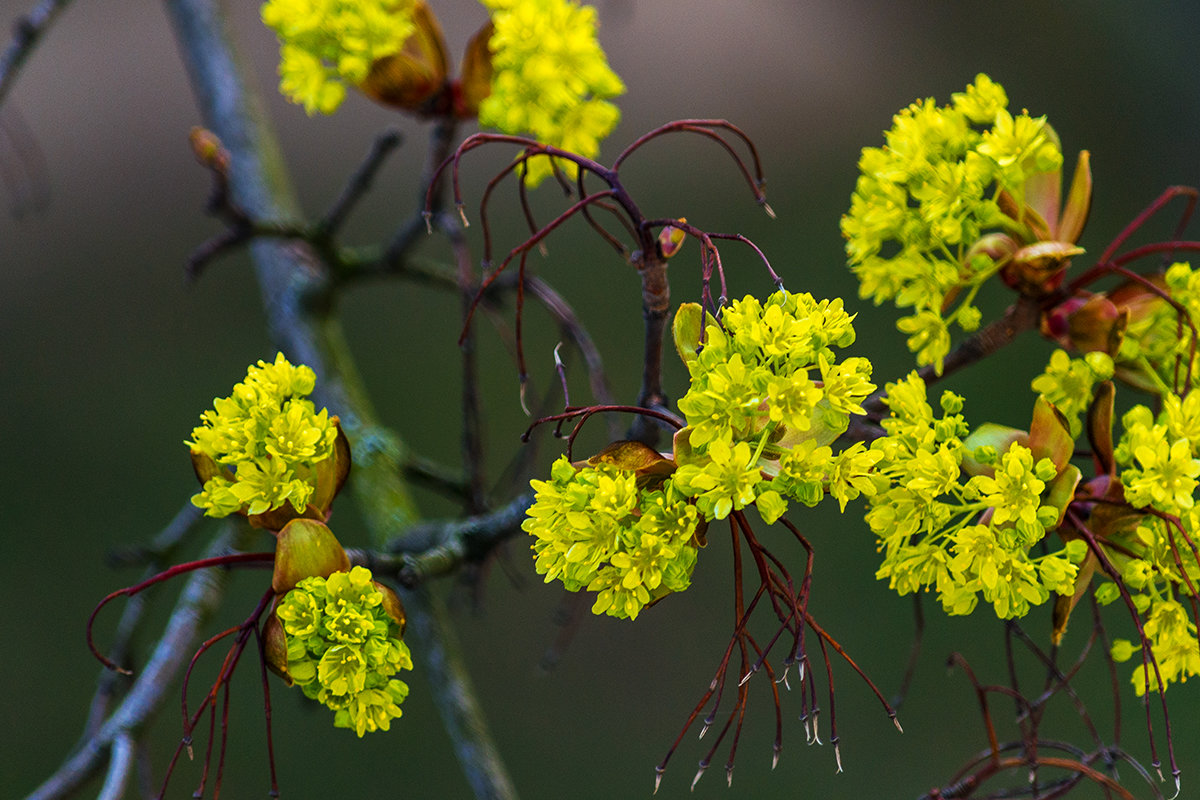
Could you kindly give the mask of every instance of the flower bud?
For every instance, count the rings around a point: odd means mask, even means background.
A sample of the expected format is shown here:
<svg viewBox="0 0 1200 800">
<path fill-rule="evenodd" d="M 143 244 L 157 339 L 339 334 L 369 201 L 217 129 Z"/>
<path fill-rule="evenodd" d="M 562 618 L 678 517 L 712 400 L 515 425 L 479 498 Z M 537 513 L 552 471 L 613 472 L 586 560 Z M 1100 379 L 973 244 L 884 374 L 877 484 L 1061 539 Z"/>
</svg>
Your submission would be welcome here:
<svg viewBox="0 0 1200 800">
<path fill-rule="evenodd" d="M 448 71 L 444 37 L 436 17 L 424 2 L 416 2 L 410 15 L 415 29 L 407 39 L 399 52 L 384 56 L 373 62 L 366 77 L 358 86 L 362 91 L 377 102 L 406 111 L 425 112 L 430 110 L 427 106 L 444 88 Z"/>
<path fill-rule="evenodd" d="M 334 572 L 350 570 L 350 564 L 348 556 L 330 529 L 323 523 L 308 519 L 294 519 L 281 530 L 277 538 L 276 551 L 272 587 L 276 594 L 282 595 L 294 588 L 298 582 L 308 577 L 327 577 Z"/>
<path fill-rule="evenodd" d="M 996 467 L 995 463 L 985 464 L 976 460 L 972 455 L 979 447 L 987 447 L 996 453 L 1003 454 L 1014 444 L 1029 448 L 1035 460 L 1047 458 L 1055 465 L 1056 475 L 1062 474 L 1066 469 L 1073 454 L 1074 442 L 1068 423 L 1054 406 L 1040 396 L 1035 403 L 1032 421 L 1029 432 L 992 423 L 978 425 L 963 442 L 966 454 L 963 459 L 962 469 L 970 475 L 994 475 Z"/>
<path fill-rule="evenodd" d="M 684 303 L 679 306 L 672 323 L 673 340 L 678 354 L 685 365 L 695 359 L 702 343 L 705 325 L 715 321 L 698 303 Z"/>
<path fill-rule="evenodd" d="M 377 581 L 372 581 L 373 585 L 381 592 L 383 599 L 381 606 L 385 612 L 399 627 L 399 636 L 402 637 L 406 630 L 406 615 L 404 607 L 396 592 L 389 587 Z"/>
<path fill-rule="evenodd" d="M 1071 298 L 1045 314 L 1041 324 L 1042 333 L 1065 348 L 1084 353 L 1101 351 L 1115 356 L 1119 348 L 1121 340 L 1128 322 L 1128 310 L 1122 310 L 1105 295 L 1095 295 L 1087 298 Z"/>
<path fill-rule="evenodd" d="M 189 134 L 189 142 L 198 161 L 204 166 L 223 174 L 228 171 L 230 158 L 228 151 L 223 147 L 218 137 L 210 131 L 204 128 L 197 126 L 192 128 Z"/>
<path fill-rule="evenodd" d="M 620 470 L 633 472 L 641 478 L 668 475 L 676 469 L 674 463 L 649 446 L 637 441 L 622 440 L 611 444 L 584 462 L 575 465 L 578 469 L 587 466 L 595 467 L 604 464 L 608 464 Z"/>
<path fill-rule="evenodd" d="M 679 252 L 686 237 L 686 233 L 680 228 L 674 226 L 668 225 L 661 230 L 658 237 L 658 248 L 663 258 L 670 258 Z M 686 223 L 686 218 L 680 218 L 680 223 Z"/>
<path fill-rule="evenodd" d="M 329 420 L 336 430 L 332 456 L 316 463 L 313 470 L 315 488 L 308 507 L 318 510 L 321 519 L 328 519 L 333 501 L 346 482 L 351 466 L 351 453 L 348 440 L 336 415 Z"/>
<path fill-rule="evenodd" d="M 468 42 L 461 65 L 460 77 L 454 84 L 454 113 L 460 118 L 470 118 L 478 115 L 480 104 L 490 95 L 493 73 L 490 40 L 494 31 L 494 24 L 489 20 Z"/>
<path fill-rule="evenodd" d="M 1062 282 L 1072 257 L 1084 253 L 1084 249 L 1071 243 L 1058 241 L 1039 241 L 1020 248 L 1013 253 L 1012 260 L 1001 269 L 1000 274 L 1006 284 L 1028 297 L 1043 297 L 1056 291 Z"/>
<path fill-rule="evenodd" d="M 1062 473 L 1069 464 L 1074 452 L 1074 438 L 1070 432 L 1070 425 L 1059 410 L 1040 396 L 1035 402 L 1028 443 L 1035 459 L 1048 458 L 1055 464 L 1056 474 Z"/>
<path fill-rule="evenodd" d="M 1090 167 L 1090 153 L 1085 150 L 1079 153 L 1066 203 L 1059 218 L 1056 234 L 1057 238 L 1063 241 L 1076 242 L 1081 235 L 1089 214 L 1092 191 L 1092 177 Z"/>
<path fill-rule="evenodd" d="M 965 454 L 962 463 L 962 469 L 970 476 L 982 475 L 991 476 L 995 473 L 998 454 L 1006 453 L 1013 444 L 1028 446 L 1028 435 L 1025 431 L 989 422 L 977 425 L 963 442 Z M 979 454 L 987 456 L 991 460 L 978 460 L 975 452 L 981 448 L 987 448 Z"/>
<path fill-rule="evenodd" d="M 289 687 L 293 681 L 287 669 L 287 641 L 286 634 L 281 623 L 276 615 L 276 611 L 284 596 L 278 595 L 275 600 L 268 615 L 263 627 L 263 647 L 264 657 L 268 668 L 281 677 Z"/>
</svg>

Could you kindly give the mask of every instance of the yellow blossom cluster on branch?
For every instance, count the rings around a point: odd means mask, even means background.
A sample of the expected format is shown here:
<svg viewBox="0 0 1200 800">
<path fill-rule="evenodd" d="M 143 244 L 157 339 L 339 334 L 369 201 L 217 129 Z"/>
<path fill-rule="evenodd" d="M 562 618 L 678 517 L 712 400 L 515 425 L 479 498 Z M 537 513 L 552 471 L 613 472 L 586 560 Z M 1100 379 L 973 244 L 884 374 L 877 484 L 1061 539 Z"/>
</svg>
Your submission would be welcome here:
<svg viewBox="0 0 1200 800">
<path fill-rule="evenodd" d="M 610 99 L 625 93 L 624 84 L 610 67 L 596 36 L 596 9 L 567 0 L 481 0 L 492 11 L 494 30 L 491 40 L 493 77 L 491 93 L 479 106 L 479 124 L 510 133 L 529 133 L 540 142 L 592 158 L 599 152 L 599 142 L 610 133 L 621 115 Z M 528 181 L 534 186 L 554 169 L 546 157 L 528 161 Z M 572 162 L 558 163 L 573 178 L 576 168 Z"/>
<path fill-rule="evenodd" d="M 1195 622 L 1183 605 L 1200 585 L 1200 564 L 1196 544 L 1200 539 L 1200 515 L 1194 502 L 1200 474 L 1200 395 L 1193 390 L 1185 399 L 1168 395 L 1158 416 L 1145 406 L 1136 406 L 1122 417 L 1123 434 L 1115 453 L 1125 500 L 1132 506 L 1151 511 L 1114 530 L 1109 537 L 1116 545 L 1111 556 L 1138 611 L 1146 615 L 1145 630 L 1156 662 L 1136 667 L 1131 681 L 1139 694 L 1200 674 L 1200 649 Z M 1126 660 L 1138 650 L 1126 640 L 1114 641 L 1113 654 L 1119 660 Z M 1120 595 L 1117 585 L 1106 582 L 1096 592 L 1101 602 L 1114 602 Z"/>
<path fill-rule="evenodd" d="M 980 287 L 1020 253 L 1019 246 L 1042 238 L 1048 223 L 1027 206 L 1027 187 L 1036 178 L 1059 172 L 1063 162 L 1057 136 L 1043 117 L 1010 113 L 1005 89 L 982 73 L 964 92 L 954 94 L 950 105 L 938 106 L 932 98 L 916 102 L 894 116 L 883 147 L 864 147 L 859 164 L 860 173 L 849 210 L 841 222 L 850 267 L 860 281 L 860 295 L 880 303 L 889 300 L 913 313 L 897 321 L 919 363 L 940 366 L 950 347 L 950 324 L 970 332 L 977 328 L 982 314 L 972 302 Z"/>
<path fill-rule="evenodd" d="M 915 375 L 887 387 L 890 414 L 882 423 L 887 435 L 872 442 L 871 450 L 881 454 L 875 472 L 877 491 L 869 497 L 866 521 L 876 535 L 883 560 L 876 574 L 900 594 L 935 589 L 946 613 L 956 615 L 970 614 L 981 595 L 1001 618 L 1021 617 L 1053 595 L 1072 595 L 1079 564 L 1086 549 L 1079 540 L 1039 556 L 1032 551 L 1058 523 L 1060 512 L 1049 489 L 1063 470 L 1049 455 L 1035 456 L 1031 447 L 1012 441 L 1002 452 L 992 445 L 971 446 L 968 425 L 961 414 L 963 398 L 946 391 L 941 398 L 942 416 L 936 416 L 926 398 L 926 384 Z M 964 469 L 974 462 L 976 475 L 964 477 Z"/>
<path fill-rule="evenodd" d="M 589 157 L 597 155 L 600 141 L 612 131 L 621 115 L 611 100 L 626 91 L 598 42 L 595 8 L 570 0 L 481 0 L 491 19 L 467 48 L 460 77 L 452 82 L 447 74 L 446 46 L 432 9 L 422 0 L 269 0 L 262 8 L 262 20 L 277 33 L 280 43 L 280 91 L 292 101 L 303 105 L 309 114 L 334 112 L 343 101 L 347 85 L 358 87 L 373 98 L 403 110 L 426 114 L 478 115 L 480 124 L 506 133 L 530 135 L 539 142 Z M 556 169 L 548 157 L 537 157 L 527 162 L 527 181 L 534 186 Z M 573 177 L 576 165 L 563 161 L 557 166 Z"/>
<path fill-rule="evenodd" d="M 634 442 L 617 443 L 584 464 L 556 461 L 549 481 L 532 481 L 537 496 L 522 527 L 534 538 L 535 568 L 549 580 L 560 579 L 567 589 L 598 591 L 593 612 L 635 619 L 642 608 L 668 594 L 687 588 L 706 526 L 752 507 L 769 523 L 777 522 L 792 500 L 811 507 L 830 494 L 844 507 L 847 501 L 875 489 L 869 473 L 878 456 L 859 443 L 835 454 L 830 444 L 847 429 L 851 414 L 862 414 L 861 401 L 872 391 L 870 362 L 861 357 L 837 361 L 836 351 L 855 342 L 852 318 L 838 301 L 816 301 L 811 295 L 777 292 L 764 301 L 748 296 L 723 308 L 718 320 L 691 303 L 680 307 L 673 325 L 677 350 L 690 371 L 690 388 L 679 404 L 688 424 L 675 434 L 673 452 L 667 457 Z"/>
<path fill-rule="evenodd" d="M 389 729 L 391 720 L 402 716 L 400 705 L 408 695 L 408 686 L 393 676 L 402 669 L 413 669 L 409 646 L 400 638 L 403 632 L 395 596 L 373 581 L 370 571 L 358 565 L 348 572 L 338 570 L 327 577 L 307 576 L 282 598 L 275 612 L 282 625 L 286 642 L 286 676 L 300 688 L 308 698 L 317 700 L 335 712 L 334 726 L 354 730 L 359 737 L 368 732 Z"/>
<path fill-rule="evenodd" d="M 569 591 L 584 589 L 598 593 L 592 612 L 635 620 L 643 607 L 671 592 L 678 592 L 688 588 L 697 557 L 697 510 L 667 482 L 661 489 L 640 491 L 636 473 L 603 463 L 577 470 L 563 457 L 553 464 L 550 481 L 532 481 L 538 496 L 523 527 L 534 536 L 535 569 L 548 581 L 559 579 Z"/>
<path fill-rule="evenodd" d="M 292 101 L 303 105 L 308 113 L 332 113 L 343 102 L 346 84 L 356 85 L 365 81 L 373 63 L 384 57 L 400 51 L 414 30 L 412 15 L 414 0 L 269 0 L 262 8 L 262 18 L 265 24 L 275 30 L 281 42 L 280 61 L 281 92 Z"/>
<path fill-rule="evenodd" d="M 211 516 L 220 517 L 240 512 L 254 517 L 288 505 L 300 516 L 312 502 L 326 510 L 338 485 L 337 420 L 324 409 L 318 412 L 306 396 L 313 391 L 316 376 L 308 366 L 292 366 L 280 352 L 272 364 L 262 361 L 250 367 L 244 381 L 235 385 L 230 397 L 214 399 L 214 407 L 201 415 L 202 424 L 194 429 L 188 443 L 204 489 L 191 500 Z"/>
</svg>

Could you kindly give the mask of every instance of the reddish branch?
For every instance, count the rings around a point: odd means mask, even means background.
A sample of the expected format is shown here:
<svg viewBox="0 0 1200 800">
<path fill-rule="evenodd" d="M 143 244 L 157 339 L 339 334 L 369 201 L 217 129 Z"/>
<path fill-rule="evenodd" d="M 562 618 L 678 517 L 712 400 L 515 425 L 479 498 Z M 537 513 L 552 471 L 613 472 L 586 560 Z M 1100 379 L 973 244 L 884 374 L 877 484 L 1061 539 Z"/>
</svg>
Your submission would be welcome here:
<svg viewBox="0 0 1200 800">
<path fill-rule="evenodd" d="M 519 272 L 517 304 L 517 357 L 519 378 L 524 385 L 527 374 L 521 330 L 522 304 L 528 254 L 573 216 L 580 215 L 610 244 L 628 258 L 641 278 L 643 315 L 645 322 L 642 384 L 637 405 L 649 409 L 665 408 L 668 402 L 661 383 L 664 331 L 671 304 L 665 257 L 657 243 L 657 232 L 670 224 L 701 240 L 705 293 L 714 263 L 721 278 L 724 299 L 724 275 L 713 239 L 730 239 L 750 244 L 766 262 L 762 253 L 741 235 L 706 233 L 677 220 L 647 220 L 621 182 L 619 171 L 623 161 L 649 142 L 669 134 L 684 132 L 696 133 L 718 143 L 733 160 L 749 184 L 756 200 L 769 211 L 762 189 L 764 182 L 756 148 L 742 131 L 724 120 L 683 120 L 664 125 L 639 138 L 617 157 L 612 167 L 605 167 L 594 160 L 525 138 L 503 134 L 480 133 L 466 138 L 435 172 L 426 204 L 426 219 L 433 218 L 433 187 L 440 172 L 450 169 L 454 202 L 466 224 L 459 170 L 462 158 L 473 150 L 487 145 L 508 144 L 521 146 L 521 153 L 487 182 L 478 210 L 483 239 L 482 267 L 487 276 L 480 284 L 461 335 L 465 338 L 474 310 L 494 282 L 515 260 Z M 528 201 L 525 172 L 530 157 L 550 157 L 555 165 L 555 176 L 562 182 L 557 162 L 570 162 L 577 172 L 574 201 L 547 224 L 537 223 Z M 493 267 L 493 239 L 488 210 L 495 190 L 511 174 L 517 181 L 519 204 L 530 232 Z M 599 225 L 590 210 L 600 208 L 617 218 L 632 241 L 628 245 Z M 649 424 L 650 417 L 637 416 L 629 437 L 652 445 L 658 436 L 655 426 Z M 726 135 L 731 136 L 749 151 L 752 170 Z M 600 181 L 605 187 L 595 192 L 585 187 L 589 175 Z M 782 284 L 768 263 L 768 269 L 777 286 Z"/>
<path fill-rule="evenodd" d="M 131 674 L 130 670 L 121 667 L 111 661 L 99 651 L 95 644 L 93 636 L 93 625 L 100 610 L 110 602 L 118 597 L 133 596 L 156 584 L 185 573 L 215 567 L 230 567 L 238 565 L 251 565 L 270 566 L 274 560 L 274 552 L 270 553 L 238 553 L 202 559 L 174 566 L 137 584 L 112 592 L 100 601 L 89 617 L 87 624 L 87 644 L 93 655 L 108 669 L 125 674 Z"/>
<path fill-rule="evenodd" d="M 714 743 L 701 760 L 692 785 L 699 781 L 728 732 L 733 731 L 726 764 L 727 780 L 731 780 L 736 751 L 748 706 L 748 688 L 751 677 L 764 670 L 770 681 L 776 721 L 776 736 L 773 746 L 773 763 L 777 763 L 782 747 L 782 709 L 778 684 L 782 682 L 790 689 L 786 671 L 794 664 L 799 664 L 799 689 L 802 705 L 802 715 L 809 740 L 819 742 L 817 690 L 815 675 L 807 668 L 811 660 L 804 643 L 804 630 L 811 629 L 816 635 L 825 671 L 830 717 L 830 738 L 839 772 L 841 759 L 837 730 L 835 683 L 830 649 L 837 653 L 872 690 L 897 728 L 902 731 L 893 708 L 836 639 L 823 629 L 807 608 L 815 555 L 809 543 L 791 523 L 781 520 L 808 552 L 799 592 L 795 581 L 781 560 L 758 540 L 745 514 L 737 510 L 729 516 L 734 562 L 734 628 L 712 680 L 690 713 L 662 761 L 656 766 L 655 791 L 659 786 L 667 766 L 688 731 L 711 701 L 711 708 L 703 721 L 700 734 L 702 738 L 716 720 L 732 672 L 737 694 Z M 765 597 L 779 623 L 772 638 L 762 647 L 748 629 L 749 621 Z M 791 633 L 792 645 L 783 661 L 784 670 L 778 679 L 770 657 L 771 650 L 785 632 Z M 753 563 L 759 584 L 748 604 L 744 602 L 743 547 Z M 738 659 L 732 659 L 736 648 Z"/>
</svg>

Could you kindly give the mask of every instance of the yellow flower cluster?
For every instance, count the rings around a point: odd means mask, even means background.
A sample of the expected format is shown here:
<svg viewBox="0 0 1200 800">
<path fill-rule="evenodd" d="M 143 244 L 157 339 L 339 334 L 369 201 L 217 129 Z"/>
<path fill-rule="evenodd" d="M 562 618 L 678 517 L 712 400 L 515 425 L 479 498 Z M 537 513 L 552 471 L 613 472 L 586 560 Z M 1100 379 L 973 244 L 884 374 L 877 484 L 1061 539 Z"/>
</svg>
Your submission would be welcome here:
<svg viewBox="0 0 1200 800">
<path fill-rule="evenodd" d="M 1176 388 L 1183 389 L 1200 386 L 1200 364 L 1195 357 L 1197 350 L 1189 325 L 1181 323 L 1180 314 L 1176 307 L 1162 297 L 1151 295 L 1141 298 L 1140 308 L 1131 313 L 1116 358 L 1119 376 L 1150 392 L 1165 395 L 1173 393 Z M 1171 264 L 1162 277 L 1162 290 L 1187 313 L 1187 319 L 1200 321 L 1200 272 L 1195 271 L 1188 262 Z"/>
<path fill-rule="evenodd" d="M 469 46 L 460 88 L 474 97 L 453 112 L 465 116 L 474 112 L 477 101 L 480 124 L 513 134 L 530 134 L 540 142 L 589 157 L 597 155 L 600 141 L 616 126 L 621 114 L 610 100 L 624 92 L 624 84 L 610 67 L 596 36 L 596 9 L 571 0 L 481 0 L 491 13 L 492 31 L 486 49 Z M 275 31 L 281 44 L 281 92 L 292 101 L 303 105 L 309 113 L 331 113 L 343 102 L 346 84 L 356 86 L 379 99 L 409 110 L 419 110 L 446 85 L 445 45 L 433 14 L 418 0 L 268 0 L 261 11 L 264 22 Z M 555 170 L 549 157 L 537 157 L 527 163 L 527 181 L 534 186 Z M 575 165 L 565 162 L 558 165 L 573 177 Z M 390 86 L 392 82 L 420 84 L 414 87 Z"/>
<path fill-rule="evenodd" d="M 357 85 L 365 80 L 373 63 L 378 59 L 401 50 L 406 40 L 414 31 L 411 15 L 415 0 L 269 0 L 262 8 L 261 15 L 265 24 L 275 30 L 281 44 L 280 91 L 293 102 L 303 105 L 308 113 L 332 113 L 344 100 L 345 84 Z"/>
<path fill-rule="evenodd" d="M 843 509 L 847 501 L 875 490 L 869 474 L 878 456 L 859 442 L 835 455 L 829 444 L 848 428 L 850 415 L 863 413 L 860 403 L 875 387 L 870 383 L 871 363 L 862 357 L 837 361 L 835 349 L 849 346 L 855 338 L 851 317 L 838 301 L 817 301 L 810 295 L 778 292 L 761 302 L 750 295 L 723 308 L 719 322 L 695 304 L 683 304 L 673 324 L 676 347 L 692 376 L 689 392 L 678 404 L 689 425 L 676 433 L 671 458 L 633 442 L 616 443 L 578 469 L 564 458 L 554 464 L 550 481 L 532 481 L 537 496 L 522 527 L 534 538 L 535 568 L 549 580 L 559 579 L 567 589 L 598 591 L 593 613 L 633 618 L 650 602 L 688 587 L 705 525 L 753 506 L 769 525 L 786 513 L 790 499 L 812 506 L 828 495 L 837 498 Z"/>
<path fill-rule="evenodd" d="M 1066 351 L 1059 349 L 1053 352 L 1044 372 L 1032 381 L 1031 388 L 1044 397 L 1058 409 L 1069 423 L 1071 436 L 1076 439 L 1082 431 L 1081 418 L 1091 404 L 1095 383 L 1113 378 L 1114 366 L 1112 358 L 1107 353 L 1096 351 L 1090 352 L 1081 358 L 1071 358 Z"/>
<path fill-rule="evenodd" d="M 606 463 L 577 470 L 564 457 L 554 463 L 550 481 L 531 481 L 537 495 L 522 528 L 534 537 L 535 569 L 549 582 L 558 578 L 571 592 L 584 588 L 598 593 L 592 613 L 635 619 L 644 607 L 669 593 L 687 589 L 698 553 L 693 537 L 698 523 L 697 510 L 674 490 L 669 479 L 656 491 L 639 491 L 636 473 Z"/>
<path fill-rule="evenodd" d="M 400 704 L 408 694 L 408 685 L 392 677 L 402 669 L 413 669 L 409 647 L 401 640 L 401 626 L 387 605 L 384 592 L 373 582 L 371 571 L 358 565 L 348 572 L 338 571 L 325 578 L 317 576 L 305 578 L 283 597 L 275 611 L 286 637 L 286 675 L 309 696 L 335 711 L 335 726 L 354 730 L 359 737 L 376 730 L 389 730 L 391 720 L 401 716 Z"/>
<path fill-rule="evenodd" d="M 491 39 L 493 77 L 491 95 L 480 104 L 479 123 L 513 134 L 527 132 L 541 142 L 591 158 L 599 152 L 599 142 L 614 128 L 620 117 L 618 108 L 608 100 L 625 92 L 623 83 L 610 67 L 596 36 L 596 9 L 568 0 L 481 0 L 493 13 L 494 32 Z M 549 158 L 536 158 L 529 161 L 527 181 L 533 186 L 554 171 Z M 573 178 L 575 166 L 565 162 L 560 166 Z"/>
<path fill-rule="evenodd" d="M 338 433 L 336 424 L 323 408 L 319 413 L 306 397 L 314 389 L 315 375 L 306 365 L 292 366 L 280 352 L 273 363 L 260 362 L 249 368 L 245 381 L 236 384 L 230 397 L 214 399 L 214 407 L 200 415 L 203 424 L 193 429 L 190 445 L 194 459 L 212 464 L 215 474 L 205 480 L 203 490 L 191 499 L 210 516 L 220 517 L 239 512 L 256 516 L 290 503 L 298 515 L 303 513 L 317 487 L 318 465 L 332 457 Z"/>
<path fill-rule="evenodd" d="M 913 313 L 897 322 L 919 364 L 941 365 L 950 345 L 949 325 L 956 324 L 965 331 L 975 330 L 982 316 L 972 302 L 981 285 L 1003 267 L 1000 242 L 988 240 L 989 233 L 1021 242 L 1035 239 L 1024 215 L 1025 184 L 1035 176 L 1059 170 L 1063 161 L 1057 137 L 1042 117 L 1010 114 L 1005 89 L 981 73 L 965 92 L 954 95 L 949 106 L 938 106 L 932 98 L 916 102 L 894 116 L 883 147 L 867 147 L 862 152 L 859 176 L 850 209 L 841 222 L 850 267 L 860 281 L 860 295 L 880 303 L 891 299 L 899 308 L 912 308 Z"/>
<path fill-rule="evenodd" d="M 875 473 L 876 491 L 868 496 L 867 521 L 878 540 L 883 559 L 876 574 L 900 594 L 935 589 L 946 613 L 954 615 L 970 614 L 981 595 L 1001 618 L 1019 617 L 1054 594 L 1071 595 L 1085 545 L 1078 540 L 1057 551 L 1034 557 L 1030 551 L 1057 524 L 1059 510 L 1049 501 L 1047 487 L 1058 473 L 1050 458 L 1035 459 L 1030 448 L 1013 442 L 1002 454 L 991 448 L 970 448 L 966 442 L 968 427 L 961 413 L 962 398 L 947 391 L 941 398 L 942 417 L 935 417 L 926 397 L 925 383 L 913 373 L 906 380 L 887 386 L 891 414 L 882 423 L 888 435 L 874 441 L 870 449 L 880 455 Z M 964 482 L 962 475 L 965 460 L 985 458 L 989 467 Z"/>
<path fill-rule="evenodd" d="M 1141 695 L 1148 691 L 1163 691 L 1170 683 L 1186 681 L 1188 677 L 1200 674 L 1200 641 L 1197 636 L 1197 628 L 1185 607 L 1176 600 L 1164 596 L 1154 603 L 1143 626 L 1158 668 L 1143 663 L 1135 668 L 1130 679 L 1137 694 Z M 1137 651 L 1129 640 L 1117 639 L 1111 649 L 1115 661 L 1126 661 Z"/>
<path fill-rule="evenodd" d="M 787 510 L 789 497 L 813 506 L 829 491 L 843 503 L 871 486 L 861 480 L 873 463 L 873 457 L 859 444 L 834 455 L 829 445 L 847 429 L 851 415 L 864 413 L 859 403 L 876 388 L 870 381 L 872 366 L 866 358 L 852 357 L 838 362 L 835 350 L 849 346 L 855 339 L 852 316 L 845 311 L 840 299 L 818 301 L 809 294 L 776 292 L 762 302 L 748 295 L 722 310 L 720 320 L 704 316 L 702 343 L 697 354 L 690 343 L 681 341 L 680 326 L 676 326 L 677 347 L 690 372 L 690 388 L 678 404 L 689 426 L 676 435 L 677 487 L 693 498 L 707 519 L 724 519 L 731 512 L 754 504 L 767 523 L 773 523 Z"/>
</svg>

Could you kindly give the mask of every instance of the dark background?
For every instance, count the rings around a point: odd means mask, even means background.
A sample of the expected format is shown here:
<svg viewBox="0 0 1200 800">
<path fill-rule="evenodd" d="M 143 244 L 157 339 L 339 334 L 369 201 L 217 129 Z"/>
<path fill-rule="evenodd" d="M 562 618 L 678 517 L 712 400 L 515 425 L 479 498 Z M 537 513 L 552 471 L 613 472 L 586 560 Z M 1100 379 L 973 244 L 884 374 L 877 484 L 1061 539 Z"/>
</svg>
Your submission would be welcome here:
<svg viewBox="0 0 1200 800">
<path fill-rule="evenodd" d="M 195 286 L 184 285 L 182 263 L 219 226 L 201 213 L 209 180 L 188 152 L 187 131 L 199 121 L 163 9 L 133 0 L 78 0 L 35 53 L 0 119 L 0 159 L 10 175 L 31 167 L 34 178 L 5 179 L 16 214 L 0 216 L 0 555 L 6 612 L 1 618 L 0 796 L 22 797 L 59 764 L 79 734 L 98 670 L 83 644 L 83 623 L 97 599 L 138 574 L 105 567 L 105 553 L 155 534 L 196 488 L 182 441 L 213 396 L 226 394 L 250 362 L 273 355 L 246 257 L 221 259 Z M 627 169 L 628 184 L 649 216 L 682 216 L 709 230 L 744 233 L 760 244 L 791 289 L 842 297 L 860 313 L 856 354 L 873 357 L 880 383 L 911 368 L 890 311 L 861 304 L 844 265 L 837 223 L 853 189 L 859 148 L 877 143 L 896 109 L 929 94 L 943 102 L 983 70 L 1007 87 L 1012 107 L 1050 116 L 1068 155 L 1090 148 L 1097 189 L 1084 244 L 1093 254 L 1168 185 L 1199 183 L 1200 73 L 1194 64 L 1200 9 L 1195 3 L 1035 2 L 984 3 L 600 0 L 601 39 L 628 86 L 621 125 L 604 147 L 608 157 L 648 128 L 679 117 L 727 117 L 753 136 L 764 159 L 776 221 L 760 213 L 729 163 L 697 137 L 656 144 Z M 449 580 L 438 587 L 451 606 L 484 711 L 519 789 L 526 798 L 647 797 L 656 765 L 711 677 L 732 623 L 727 539 L 714 535 L 689 592 L 652 608 L 637 624 L 587 616 L 555 672 L 539 672 L 538 658 L 556 634 L 551 618 L 562 593 L 535 576 L 520 540 L 485 578 L 479 598 Z M 948 777 L 986 742 L 969 684 L 942 666 L 951 650 L 963 650 L 984 681 L 1003 681 L 1001 626 L 986 608 L 951 620 L 929 604 L 926 644 L 898 736 L 861 682 L 837 663 L 837 707 L 845 773 L 835 777 L 831 748 L 804 747 L 797 696 L 784 696 L 784 752 L 777 771 L 769 771 L 774 719 L 766 687 L 755 684 L 732 791 L 724 787 L 721 750 L 696 797 L 912 797 Z M 457 460 L 456 300 L 406 284 L 375 284 L 351 291 L 341 305 L 347 333 L 382 416 L 420 453 Z M 284 797 L 348 796 L 461 797 L 467 792 L 424 684 L 419 656 L 403 718 L 388 732 L 358 741 L 290 693 L 275 691 L 276 750 Z M 409 215 L 426 129 L 354 95 L 334 117 L 310 119 L 275 93 L 276 44 L 249 3 L 231 13 L 253 77 L 263 91 L 306 212 L 321 213 L 382 128 L 399 124 L 409 137 L 348 229 L 350 242 L 377 242 Z M 912 633 L 911 604 L 872 579 L 878 557 L 855 508 L 792 516 L 818 548 L 813 611 L 888 693 L 898 686 Z M 640 328 L 639 291 L 632 271 L 578 225 L 556 234 L 538 268 L 576 305 L 605 353 L 620 398 L 633 399 Z M 1050 349 L 1031 340 L 956 379 L 970 421 L 1025 425 L 1033 397 L 1027 388 Z M 262 796 L 268 788 L 257 678 L 250 662 L 237 679 L 226 796 Z M 485 344 L 493 476 L 514 452 L 525 423 L 517 405 L 515 372 L 501 346 Z M 1186 796 L 1200 775 L 1200 702 L 1192 685 L 1169 690 Z M 455 54 L 485 15 L 465 0 L 433 0 Z M 770 288 L 751 252 L 724 248 L 734 296 Z M 702 748 L 689 734 L 667 773 L 659 796 L 684 797 Z M 220 622 L 233 625 L 248 612 L 261 588 L 261 572 L 238 577 Z M 1148 763 L 1144 724 L 1124 672 L 1125 746 Z M 672 263 L 677 300 L 695 298 L 699 260 L 692 244 Z M 155 782 L 179 733 L 177 712 L 170 702 L 156 724 Z M 533 315 L 530 355 L 536 381 L 551 377 L 547 326 Z M 1081 679 L 1093 715 L 1107 729 L 1111 702 L 1098 673 Z M 508 154 L 498 152 L 464 173 L 470 198 Z M 1073 710 L 1063 701 L 1053 735 L 1087 744 Z M 346 545 L 364 542 L 354 509 L 347 502 L 335 521 Z M 189 796 L 199 769 L 183 764 L 168 796 Z M 1049 614 L 1041 608 L 1025 624 L 1044 644 Z M 0 0 L 0 19 L 28 10 L 23 2 Z M 1087 630 L 1078 622 L 1064 645 L 1073 655 Z M 780 539 L 779 554 L 798 566 L 801 555 Z M 994 287 L 984 307 L 997 312 L 1006 300 Z M 437 498 L 421 498 L 430 514 L 448 510 Z M 682 369 L 670 366 L 674 393 L 682 392 Z M 1012 706 L 996 701 L 998 718 L 1008 722 Z M 424 254 L 449 259 L 435 240 Z M 1115 616 L 1115 635 L 1133 631 Z M 1167 235 L 1165 219 L 1148 234 Z"/>
</svg>

